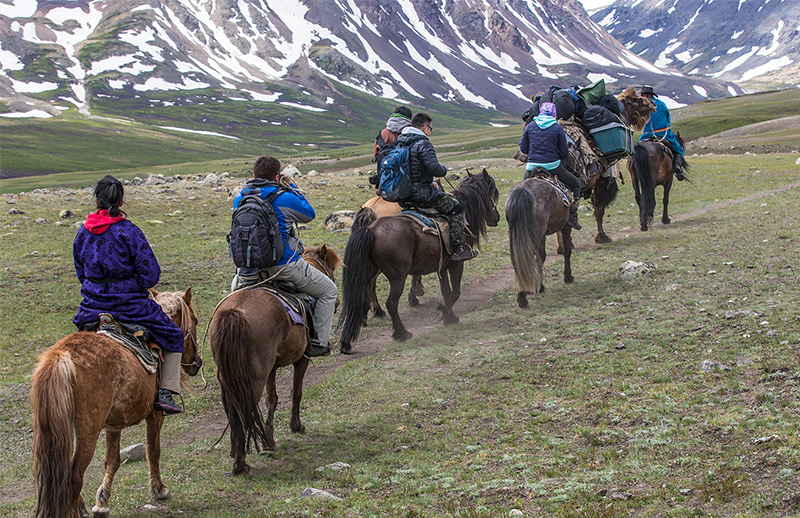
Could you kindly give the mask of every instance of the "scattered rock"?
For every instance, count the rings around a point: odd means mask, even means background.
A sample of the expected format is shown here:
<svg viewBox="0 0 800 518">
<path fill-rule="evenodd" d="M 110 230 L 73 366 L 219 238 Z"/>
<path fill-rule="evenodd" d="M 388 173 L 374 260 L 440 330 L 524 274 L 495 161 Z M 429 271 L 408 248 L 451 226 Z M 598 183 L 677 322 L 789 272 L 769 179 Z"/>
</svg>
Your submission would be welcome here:
<svg viewBox="0 0 800 518">
<path fill-rule="evenodd" d="M 56 221 L 56 226 L 63 227 L 68 227 L 69 225 L 69 223 L 65 221 L 58 221 L 57 223 Z"/>
<path fill-rule="evenodd" d="M 34 250 L 30 252 L 29 255 L 35 257 L 39 257 L 41 255 L 39 251 L 35 250 Z"/>
<path fill-rule="evenodd" d="M 142 460 L 146 457 L 146 446 L 142 443 L 129 446 L 120 450 L 120 457 L 121 461 L 135 462 Z"/>
<path fill-rule="evenodd" d="M 306 177 L 315 177 L 319 175 L 319 172 L 315 170 L 310 170 L 306 175 Z"/>
<path fill-rule="evenodd" d="M 679 490 L 680 494 L 684 495 L 688 495 L 692 493 L 692 490 L 687 488 L 685 488 Z"/>
<path fill-rule="evenodd" d="M 665 287 L 665 291 L 676 291 L 682 288 L 683 286 L 680 284 L 671 284 L 666 286 Z"/>
<path fill-rule="evenodd" d="M 35 223 L 39 224 L 43 224 L 48 223 L 48 220 L 45 218 L 37 218 L 35 221 Z"/>
<path fill-rule="evenodd" d="M 68 219 L 76 216 L 74 214 L 69 210 L 63 210 L 59 213 L 59 217 L 62 219 Z"/>
<path fill-rule="evenodd" d="M 343 462 L 335 462 L 330 464 L 316 468 L 316 471 L 323 471 L 327 469 L 330 469 L 334 471 L 338 471 L 352 467 L 348 464 Z"/>
<path fill-rule="evenodd" d="M 760 444 L 768 442 L 770 442 L 781 439 L 779 435 L 770 435 L 772 436 L 767 436 L 753 439 L 751 444 Z"/>
<path fill-rule="evenodd" d="M 725 371 L 731 370 L 730 367 L 716 361 L 712 360 L 704 360 L 699 367 L 701 371 L 706 372 L 711 372 L 717 369 Z"/>
<path fill-rule="evenodd" d="M 742 366 L 749 365 L 754 363 L 752 359 L 748 357 L 747 357 L 742 356 L 738 357 L 736 361 L 736 365 L 740 367 Z"/>
<path fill-rule="evenodd" d="M 8 214 L 11 215 L 18 215 L 25 214 L 25 212 L 21 210 L 16 208 L 13 208 L 9 210 Z"/>
<path fill-rule="evenodd" d="M 624 349 L 627 347 L 625 343 L 619 342 L 615 347 L 615 349 L 620 350 Z"/>
<path fill-rule="evenodd" d="M 739 309 L 726 311 L 725 316 L 726 319 L 731 319 L 744 316 L 758 316 L 758 313 L 749 309 L 741 308 Z"/>
<path fill-rule="evenodd" d="M 312 497 L 325 500 L 325 499 L 332 500 L 341 500 L 341 498 L 330 493 L 324 490 L 308 487 L 301 492 L 300 497 Z"/>
<path fill-rule="evenodd" d="M 298 168 L 292 164 L 288 164 L 282 171 L 282 174 L 290 178 L 296 178 L 302 176 L 302 174 Z"/>
<path fill-rule="evenodd" d="M 626 492 L 612 492 L 608 494 L 609 498 L 617 500 L 628 500 L 632 498 L 634 496 L 630 493 Z"/>
<path fill-rule="evenodd" d="M 144 182 L 145 185 L 160 185 L 166 183 L 166 181 L 163 175 L 159 174 L 160 175 L 150 175 Z"/>
<path fill-rule="evenodd" d="M 134 177 L 134 178 L 130 180 L 130 185 L 135 186 L 141 185 L 144 184 L 144 180 L 142 178 L 138 177 Z"/>
<path fill-rule="evenodd" d="M 800 158 L 799 158 L 795 161 L 795 165 L 800 165 Z"/>
<path fill-rule="evenodd" d="M 325 227 L 328 231 L 335 232 L 345 232 L 349 231 L 353 223 L 355 215 L 355 211 L 346 210 L 341 211 L 335 211 L 328 215 L 325 220 Z"/>
<path fill-rule="evenodd" d="M 205 185 L 217 185 L 219 184 L 221 180 L 219 176 L 214 173 L 210 173 L 203 179 L 202 183 Z"/>
<path fill-rule="evenodd" d="M 521 510 L 517 509 L 511 509 L 508 514 L 509 517 L 522 517 L 525 515 L 524 514 Z"/>
<path fill-rule="evenodd" d="M 648 260 L 642 262 L 630 261 L 625 261 L 618 269 L 617 278 L 626 281 L 631 281 L 638 277 L 642 277 L 650 275 L 656 269 L 656 265 Z"/>
</svg>

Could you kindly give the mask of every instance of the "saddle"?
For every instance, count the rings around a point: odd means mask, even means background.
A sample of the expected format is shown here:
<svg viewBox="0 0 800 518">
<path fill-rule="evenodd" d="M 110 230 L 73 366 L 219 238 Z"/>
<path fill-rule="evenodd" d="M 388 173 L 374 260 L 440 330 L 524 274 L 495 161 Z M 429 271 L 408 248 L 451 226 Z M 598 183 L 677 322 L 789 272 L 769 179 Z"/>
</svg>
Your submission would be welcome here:
<svg viewBox="0 0 800 518">
<path fill-rule="evenodd" d="M 293 324 L 302 325 L 308 330 L 309 338 L 319 338 L 313 323 L 313 319 L 308 317 L 313 314 L 316 303 L 316 299 L 306 294 L 298 292 L 295 285 L 292 282 L 271 280 L 267 282 L 260 283 L 256 285 L 246 286 L 241 289 L 258 289 L 274 296 L 283 305 Z"/>
<path fill-rule="evenodd" d="M 107 336 L 131 351 L 148 373 L 153 374 L 157 373 L 161 363 L 161 349 L 155 342 L 149 330 L 143 326 L 133 323 L 116 321 L 110 313 L 100 313 L 98 321 L 84 325 L 83 330 Z"/>
<path fill-rule="evenodd" d="M 531 171 L 526 171 L 524 179 L 532 178 L 536 180 L 545 182 L 551 185 L 561 197 L 565 206 L 570 207 L 574 204 L 574 196 L 570 189 L 565 186 L 562 182 L 558 180 L 556 176 L 552 175 L 544 169 L 539 166 Z"/>
<path fill-rule="evenodd" d="M 397 216 L 407 218 L 417 223 L 424 233 L 434 235 L 439 237 L 443 252 L 448 256 L 452 254 L 452 245 L 450 240 L 449 221 L 433 208 L 421 208 L 415 207 L 412 209 L 405 209 Z"/>
<path fill-rule="evenodd" d="M 665 153 L 669 157 L 671 162 L 674 162 L 674 151 L 666 144 L 664 140 L 659 138 L 655 136 L 652 136 L 644 140 L 646 141 L 653 142 L 659 144 L 662 149 Z"/>
</svg>

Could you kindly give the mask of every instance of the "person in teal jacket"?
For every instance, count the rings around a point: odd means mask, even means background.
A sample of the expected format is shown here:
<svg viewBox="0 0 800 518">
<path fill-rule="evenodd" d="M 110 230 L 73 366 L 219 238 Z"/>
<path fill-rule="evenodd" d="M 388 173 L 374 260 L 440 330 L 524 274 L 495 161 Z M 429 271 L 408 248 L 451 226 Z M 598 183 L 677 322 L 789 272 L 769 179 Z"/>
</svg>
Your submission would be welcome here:
<svg viewBox="0 0 800 518">
<path fill-rule="evenodd" d="M 649 120 L 645 125 L 639 141 L 655 138 L 666 143 L 674 153 L 673 166 L 673 172 L 679 181 L 684 180 L 684 172 L 681 166 L 685 163 L 684 154 L 684 149 L 671 130 L 671 118 L 669 110 L 664 102 L 658 99 L 658 95 L 654 91 L 652 86 L 642 86 L 640 93 L 641 96 L 651 100 L 656 105 L 656 111 L 651 114 Z"/>
</svg>

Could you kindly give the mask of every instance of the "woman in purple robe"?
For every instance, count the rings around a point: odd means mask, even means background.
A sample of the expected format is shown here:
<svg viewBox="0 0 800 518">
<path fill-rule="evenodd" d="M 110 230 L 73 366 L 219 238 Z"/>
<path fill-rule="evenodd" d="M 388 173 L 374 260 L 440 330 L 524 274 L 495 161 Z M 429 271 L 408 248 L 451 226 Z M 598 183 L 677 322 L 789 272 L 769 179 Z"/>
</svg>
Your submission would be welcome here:
<svg viewBox="0 0 800 518">
<path fill-rule="evenodd" d="M 118 321 L 138 324 L 147 328 L 164 351 L 155 408 L 169 414 L 184 412 L 173 398 L 173 394 L 180 394 L 180 362 L 183 349 L 183 332 L 149 295 L 149 289 L 157 284 L 162 271 L 142 231 L 126 218 L 126 214 L 119 209 L 123 205 L 124 190 L 121 182 L 109 174 L 99 181 L 94 193 L 98 210 L 88 215 L 86 221 L 77 234 L 73 248 L 74 263 L 83 298 L 78 312 L 73 321 L 79 329 L 98 321 L 100 313 L 109 313 Z"/>
</svg>

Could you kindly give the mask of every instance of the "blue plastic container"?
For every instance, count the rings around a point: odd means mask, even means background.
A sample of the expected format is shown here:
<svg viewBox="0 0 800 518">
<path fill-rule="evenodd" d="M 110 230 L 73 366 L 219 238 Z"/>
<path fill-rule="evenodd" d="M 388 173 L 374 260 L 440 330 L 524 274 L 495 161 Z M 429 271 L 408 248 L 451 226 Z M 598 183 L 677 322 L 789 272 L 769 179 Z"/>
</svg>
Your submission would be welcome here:
<svg viewBox="0 0 800 518">
<path fill-rule="evenodd" d="M 633 153 L 634 142 L 633 139 L 633 130 L 621 123 L 611 123 L 589 130 L 589 132 L 601 154 L 606 155 L 626 154 L 629 155 Z"/>
</svg>

